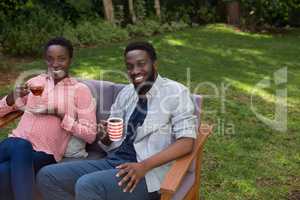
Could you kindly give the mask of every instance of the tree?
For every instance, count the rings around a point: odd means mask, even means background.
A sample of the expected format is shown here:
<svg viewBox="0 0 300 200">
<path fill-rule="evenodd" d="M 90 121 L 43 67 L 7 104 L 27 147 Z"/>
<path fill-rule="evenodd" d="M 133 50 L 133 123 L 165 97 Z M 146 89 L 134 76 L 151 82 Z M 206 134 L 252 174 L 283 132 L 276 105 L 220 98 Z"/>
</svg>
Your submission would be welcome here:
<svg viewBox="0 0 300 200">
<path fill-rule="evenodd" d="M 112 0 L 103 0 L 104 11 L 106 20 L 113 24 L 114 24 L 114 13 L 113 4 Z"/>
<path fill-rule="evenodd" d="M 136 17 L 136 13 L 135 15 L 133 0 L 128 0 L 128 3 L 129 11 L 132 23 L 136 23 L 137 18 Z"/>
<path fill-rule="evenodd" d="M 240 25 L 240 2 L 237 0 L 223 0 L 223 3 L 224 1 L 226 5 L 227 17 L 227 23 L 231 25 L 238 26 Z"/>
<path fill-rule="evenodd" d="M 161 17 L 160 4 L 160 0 L 155 0 L 154 3 L 154 7 L 156 12 L 156 16 L 160 19 Z"/>
</svg>

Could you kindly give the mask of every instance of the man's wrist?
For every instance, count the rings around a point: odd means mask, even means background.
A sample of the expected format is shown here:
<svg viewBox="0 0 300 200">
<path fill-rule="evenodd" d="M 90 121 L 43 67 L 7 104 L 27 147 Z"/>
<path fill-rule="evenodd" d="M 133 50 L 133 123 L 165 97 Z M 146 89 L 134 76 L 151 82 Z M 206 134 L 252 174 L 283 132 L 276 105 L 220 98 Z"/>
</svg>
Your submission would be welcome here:
<svg viewBox="0 0 300 200">
<path fill-rule="evenodd" d="M 149 162 L 147 159 L 141 162 L 140 163 L 145 171 L 146 172 L 150 171 L 152 167 L 151 166 L 149 163 Z"/>
</svg>

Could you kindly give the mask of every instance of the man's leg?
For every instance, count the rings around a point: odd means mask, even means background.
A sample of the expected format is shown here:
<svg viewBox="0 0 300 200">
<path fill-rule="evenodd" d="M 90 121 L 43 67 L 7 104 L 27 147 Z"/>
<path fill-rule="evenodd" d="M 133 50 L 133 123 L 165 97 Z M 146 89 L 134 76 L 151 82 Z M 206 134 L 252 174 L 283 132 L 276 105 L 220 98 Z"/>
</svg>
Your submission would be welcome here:
<svg viewBox="0 0 300 200">
<path fill-rule="evenodd" d="M 47 166 L 42 168 L 38 173 L 37 178 L 37 182 L 38 188 L 42 194 L 44 200 L 73 200 L 75 193 L 75 184 L 78 179 L 82 176 L 93 172 L 112 168 L 112 166 L 107 163 L 105 159 L 99 160 L 90 160 L 74 161 L 63 163 L 56 164 Z"/>
<path fill-rule="evenodd" d="M 117 184 L 121 179 L 115 176 L 118 171 L 117 169 L 111 169 L 109 170 L 105 170 L 99 171 L 85 175 L 80 178 L 79 179 L 76 184 L 76 200 L 120 200 L 118 199 L 127 200 L 149 200 L 149 196 L 146 184 L 145 179 L 142 179 L 138 184 L 134 191 L 131 193 L 127 192 L 123 192 L 123 189 Z"/>
</svg>

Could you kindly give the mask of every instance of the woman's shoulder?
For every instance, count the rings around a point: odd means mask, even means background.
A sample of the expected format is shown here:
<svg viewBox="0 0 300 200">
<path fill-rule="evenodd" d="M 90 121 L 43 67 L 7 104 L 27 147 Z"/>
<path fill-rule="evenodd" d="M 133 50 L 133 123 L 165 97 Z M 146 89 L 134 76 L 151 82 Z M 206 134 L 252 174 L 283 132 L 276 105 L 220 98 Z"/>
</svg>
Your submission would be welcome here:
<svg viewBox="0 0 300 200">
<path fill-rule="evenodd" d="M 48 76 L 46 73 L 41 73 L 43 74 L 40 74 L 30 78 L 30 79 L 26 81 L 29 85 L 29 83 L 38 82 L 44 82 Z"/>
</svg>

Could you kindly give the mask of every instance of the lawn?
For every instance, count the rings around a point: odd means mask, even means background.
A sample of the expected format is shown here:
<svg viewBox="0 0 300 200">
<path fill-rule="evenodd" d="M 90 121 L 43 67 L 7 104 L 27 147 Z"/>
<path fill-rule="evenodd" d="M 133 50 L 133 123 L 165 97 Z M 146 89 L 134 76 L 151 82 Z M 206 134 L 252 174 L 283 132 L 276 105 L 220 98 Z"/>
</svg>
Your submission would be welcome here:
<svg viewBox="0 0 300 200">
<path fill-rule="evenodd" d="M 157 49 L 158 53 L 160 74 L 167 77 L 178 81 L 188 86 L 192 92 L 205 95 L 202 122 L 214 124 L 214 133 L 206 145 L 203 169 L 201 195 L 205 199 L 214 200 L 231 199 L 242 200 L 249 199 L 254 200 L 267 199 L 287 199 L 292 192 L 300 191 L 300 139 L 299 135 L 300 125 L 299 121 L 300 117 L 300 30 L 292 30 L 287 33 L 274 35 L 266 34 L 253 34 L 240 32 L 220 24 L 189 29 L 179 32 L 156 36 L 149 39 Z M 77 49 L 72 69 L 72 75 L 83 78 L 102 79 L 118 82 L 126 83 L 127 79 L 123 74 L 125 68 L 123 62 L 123 50 L 126 42 L 91 48 Z M 40 58 L 33 61 L 11 62 L 11 58 L 3 57 L 1 64 L 2 79 L 12 72 L 11 65 L 15 67 L 18 73 L 31 69 L 43 69 L 45 65 Z M 286 130 L 284 124 L 285 117 L 279 119 L 278 123 L 284 125 L 276 129 L 263 122 L 258 116 L 273 119 L 277 117 L 276 113 L 283 114 L 287 107 L 287 123 Z M 0 95 L 5 94 L 12 86 L 13 80 L 8 84 L 1 84 Z M 0 135 L 4 136 L 11 129 L 4 129 Z M 288 94 L 286 108 L 285 105 L 284 92 Z M 276 98 L 280 92 L 284 95 L 281 98 Z M 281 72 L 278 78 L 275 72 Z M 283 109 L 275 112 L 278 107 Z M 283 75 L 287 74 L 286 81 Z"/>
</svg>

